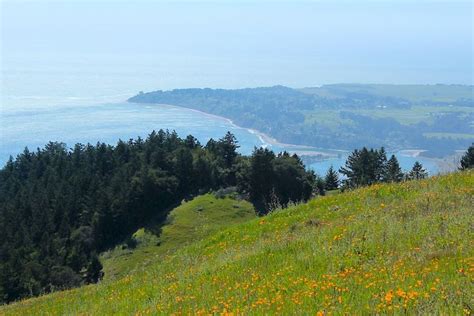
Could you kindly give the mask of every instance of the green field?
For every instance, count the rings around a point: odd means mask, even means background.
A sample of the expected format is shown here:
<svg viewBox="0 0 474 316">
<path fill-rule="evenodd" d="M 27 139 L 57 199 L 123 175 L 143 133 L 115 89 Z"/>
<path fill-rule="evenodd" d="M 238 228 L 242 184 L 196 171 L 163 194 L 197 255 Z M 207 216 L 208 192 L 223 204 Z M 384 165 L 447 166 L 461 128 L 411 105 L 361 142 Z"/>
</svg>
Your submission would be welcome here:
<svg viewBox="0 0 474 316">
<path fill-rule="evenodd" d="M 375 95 L 385 97 L 397 97 L 406 99 L 413 102 L 423 103 L 423 101 L 428 100 L 442 102 L 452 102 L 462 98 L 468 99 L 473 97 L 474 87 L 466 85 L 416 85 L 372 84 L 335 84 L 331 85 L 324 85 L 318 88 L 305 88 L 300 90 L 306 93 L 315 94 L 330 98 L 336 98 L 341 96 L 342 93 L 365 92 Z"/>
<path fill-rule="evenodd" d="M 427 180 L 374 186 L 340 194 L 314 199 L 308 203 L 275 212 L 265 217 L 252 219 L 250 213 L 245 223 L 227 225 L 201 240 L 200 227 L 208 221 L 194 220 L 199 203 L 187 205 L 183 222 L 168 231 L 170 237 L 177 236 L 181 243 L 197 240 L 166 256 L 157 256 L 140 269 L 121 279 L 27 300 L 1 308 L 0 313 L 6 315 L 107 314 L 130 315 L 161 314 L 165 315 L 244 314 L 313 314 L 321 315 L 336 314 L 453 315 L 472 314 L 474 286 L 474 232 L 472 228 L 474 220 L 474 174 L 473 171 L 434 177 Z M 222 209 L 222 214 L 233 211 L 233 209 Z M 171 242 L 162 235 L 163 243 Z"/>
<path fill-rule="evenodd" d="M 463 113 L 470 114 L 474 113 L 474 107 L 446 106 L 414 106 L 409 109 L 393 108 L 360 109 L 354 110 L 350 109 L 344 110 L 335 110 L 323 108 L 305 112 L 305 124 L 317 123 L 326 125 L 330 127 L 334 128 L 340 125 L 345 125 L 353 123 L 350 119 L 342 119 L 339 115 L 341 111 L 347 111 L 373 118 L 392 118 L 402 124 L 408 125 L 423 122 L 429 124 L 433 123 L 435 117 L 441 115 L 449 113 Z"/>
</svg>

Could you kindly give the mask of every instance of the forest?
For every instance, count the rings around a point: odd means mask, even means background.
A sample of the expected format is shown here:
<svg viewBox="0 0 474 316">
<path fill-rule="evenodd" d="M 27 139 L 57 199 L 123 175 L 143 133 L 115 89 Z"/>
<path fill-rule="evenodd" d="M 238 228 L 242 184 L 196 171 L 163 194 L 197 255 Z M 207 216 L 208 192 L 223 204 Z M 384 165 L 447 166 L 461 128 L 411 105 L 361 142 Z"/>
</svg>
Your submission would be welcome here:
<svg viewBox="0 0 474 316">
<path fill-rule="evenodd" d="M 291 202 L 305 201 L 312 195 L 316 176 L 306 169 L 298 156 L 282 153 L 277 155 L 266 149 L 256 149 L 250 157 L 241 156 L 237 151 L 239 145 L 234 136 L 229 132 L 220 140 L 211 140 L 203 147 L 192 135 L 182 139 L 174 132 L 160 130 L 152 133 L 145 139 L 138 138 L 119 142 L 114 146 L 103 143 L 82 145 L 78 144 L 69 149 L 65 144 L 52 142 L 34 152 L 27 149 L 15 159 L 11 158 L 0 172 L 0 290 L 0 303 L 99 281 L 102 275 L 99 253 L 123 241 L 144 224 L 152 220 L 158 223 L 164 221 L 168 212 L 183 201 L 197 195 L 223 188 L 236 192 L 253 203 L 261 216 L 275 207 L 284 206 Z"/>
</svg>

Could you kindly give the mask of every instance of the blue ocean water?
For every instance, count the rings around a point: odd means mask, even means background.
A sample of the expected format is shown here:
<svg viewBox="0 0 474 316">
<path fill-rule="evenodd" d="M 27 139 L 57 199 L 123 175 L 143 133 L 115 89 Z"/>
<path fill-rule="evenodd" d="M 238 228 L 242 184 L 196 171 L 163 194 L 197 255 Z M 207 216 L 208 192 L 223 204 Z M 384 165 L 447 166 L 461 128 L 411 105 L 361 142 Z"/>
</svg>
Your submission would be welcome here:
<svg viewBox="0 0 474 316">
<path fill-rule="evenodd" d="M 250 154 L 254 147 L 266 145 L 258 135 L 246 129 L 234 125 L 228 120 L 188 109 L 167 105 L 147 105 L 122 102 L 118 103 L 104 104 L 45 108 L 33 110 L 9 111 L 2 114 L 0 118 L 0 124 L 1 128 L 0 163 L 4 164 L 10 155 L 14 156 L 22 151 L 27 146 L 31 151 L 43 146 L 49 141 L 56 141 L 63 142 L 71 147 L 76 143 L 90 143 L 94 144 L 99 141 L 114 144 L 120 139 L 125 140 L 139 136 L 144 138 L 153 130 L 165 129 L 174 130 L 182 137 L 192 134 L 204 144 L 211 138 L 217 139 L 223 137 L 228 130 L 234 133 L 239 141 L 241 153 Z"/>
<path fill-rule="evenodd" d="M 22 152 L 26 146 L 31 150 L 44 146 L 47 142 L 52 141 L 65 142 L 70 148 L 76 143 L 90 143 L 94 144 L 99 141 L 114 144 L 120 139 L 125 140 L 139 136 L 145 138 L 153 130 L 165 129 L 174 130 L 182 137 L 192 134 L 204 144 L 211 138 L 217 139 L 224 136 L 227 131 L 231 131 L 237 137 L 240 146 L 239 151 L 243 154 L 250 154 L 255 147 L 265 146 L 277 151 L 287 150 L 291 151 L 291 147 L 266 142 L 259 134 L 247 129 L 235 125 L 226 119 L 185 108 L 168 105 L 156 105 L 121 102 L 90 105 L 72 105 L 61 107 L 56 106 L 50 107 L 10 109 L 3 112 L 0 118 L 1 133 L 0 154 L 0 164 L 4 164 L 10 155 L 14 156 Z M 323 175 L 331 165 L 338 170 L 345 162 L 347 155 L 342 155 L 313 163 L 309 167 L 315 170 L 318 174 Z M 422 162 L 426 169 L 432 174 L 437 172 L 437 165 L 428 159 L 410 157 L 397 153 L 398 158 L 403 169 L 408 171 L 416 160 Z"/>
</svg>

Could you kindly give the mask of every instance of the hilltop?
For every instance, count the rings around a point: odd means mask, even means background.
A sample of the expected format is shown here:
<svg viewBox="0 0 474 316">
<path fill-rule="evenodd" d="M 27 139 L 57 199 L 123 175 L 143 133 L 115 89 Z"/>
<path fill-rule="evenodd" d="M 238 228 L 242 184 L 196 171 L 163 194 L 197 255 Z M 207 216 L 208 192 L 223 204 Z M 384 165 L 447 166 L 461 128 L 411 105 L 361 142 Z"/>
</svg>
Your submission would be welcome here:
<svg viewBox="0 0 474 316">
<path fill-rule="evenodd" d="M 259 314 L 272 313 L 293 314 L 297 313 L 342 314 L 392 313 L 399 314 L 472 314 L 474 258 L 472 223 L 473 219 L 474 172 L 468 171 L 417 181 L 410 181 L 397 184 L 379 184 L 341 194 L 317 198 L 305 203 L 274 212 L 266 216 L 232 224 L 169 254 L 156 258 L 142 270 L 138 269 L 122 278 L 28 300 L 2 307 L 0 313 L 8 315 L 73 314 L 162 314 L 255 313 Z"/>
</svg>

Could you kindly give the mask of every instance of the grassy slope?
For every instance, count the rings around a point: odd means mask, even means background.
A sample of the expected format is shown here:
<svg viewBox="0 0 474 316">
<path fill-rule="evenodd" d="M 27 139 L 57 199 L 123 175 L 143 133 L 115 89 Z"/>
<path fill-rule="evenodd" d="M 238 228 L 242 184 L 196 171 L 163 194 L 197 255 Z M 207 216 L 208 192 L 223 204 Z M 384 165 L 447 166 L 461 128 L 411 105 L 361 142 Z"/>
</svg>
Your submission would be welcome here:
<svg viewBox="0 0 474 316">
<path fill-rule="evenodd" d="M 160 237 L 152 233 L 158 229 L 153 226 L 147 229 L 140 229 L 133 236 L 138 243 L 136 249 L 122 249 L 121 245 L 110 251 L 102 254 L 101 259 L 105 271 L 104 281 L 114 280 L 135 272 L 146 269 L 149 265 L 159 260 L 164 255 L 169 254 L 191 242 L 198 241 L 224 227 L 244 222 L 256 217 L 254 208 L 249 202 L 242 200 L 236 200 L 228 197 L 219 199 L 209 193 L 184 203 L 172 211 L 169 215 L 166 223 L 161 229 Z"/>
<path fill-rule="evenodd" d="M 422 102 L 425 100 L 430 100 L 444 102 L 451 102 L 463 98 L 471 98 L 474 90 L 474 86 L 464 85 L 407 85 L 385 84 L 334 84 L 330 85 L 324 85 L 319 88 L 305 88 L 300 90 L 306 93 L 315 94 L 330 98 L 339 96 L 343 93 L 365 91 L 378 96 L 399 97 L 415 102 Z"/>
<path fill-rule="evenodd" d="M 210 312 L 234 311 L 242 313 L 251 312 L 259 314 L 278 312 L 286 314 L 313 314 L 317 312 L 363 314 L 376 311 L 380 313 L 458 314 L 467 313 L 474 305 L 473 294 L 474 249 L 473 244 L 474 200 L 474 172 L 436 177 L 423 181 L 389 185 L 378 185 L 346 193 L 313 200 L 306 204 L 297 206 L 220 231 L 205 239 L 192 244 L 141 271 L 114 282 L 91 286 L 28 300 L 0 309 L 0 313 L 39 315 L 49 313 L 111 314 L 184 313 L 196 314 Z"/>
<path fill-rule="evenodd" d="M 352 121 L 348 119 L 343 119 L 339 116 L 341 112 L 346 111 L 379 119 L 380 118 L 393 118 L 401 124 L 409 125 L 424 122 L 431 124 L 436 116 L 446 113 L 463 113 L 467 114 L 474 113 L 474 108 L 470 107 L 465 107 L 455 106 L 451 107 L 443 106 L 413 106 L 412 108 L 408 109 L 385 108 L 371 109 L 359 109 L 355 110 L 351 109 L 347 110 L 333 109 L 319 109 L 312 111 L 308 111 L 304 112 L 306 124 L 317 123 L 326 125 L 330 128 L 336 129 L 340 124 L 352 124 Z"/>
</svg>

